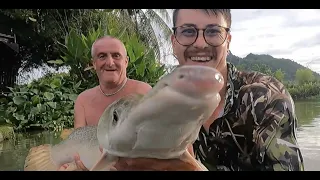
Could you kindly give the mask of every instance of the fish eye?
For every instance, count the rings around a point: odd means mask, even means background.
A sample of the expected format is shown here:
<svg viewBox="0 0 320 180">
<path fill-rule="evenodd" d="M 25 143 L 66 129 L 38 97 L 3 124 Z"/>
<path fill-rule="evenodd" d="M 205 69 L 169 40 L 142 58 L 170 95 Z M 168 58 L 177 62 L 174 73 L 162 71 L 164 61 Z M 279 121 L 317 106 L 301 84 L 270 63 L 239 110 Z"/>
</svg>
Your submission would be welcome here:
<svg viewBox="0 0 320 180">
<path fill-rule="evenodd" d="M 117 122 L 119 118 L 118 119 L 118 114 L 116 110 L 114 110 L 113 113 L 113 125 L 116 125 Z"/>
</svg>

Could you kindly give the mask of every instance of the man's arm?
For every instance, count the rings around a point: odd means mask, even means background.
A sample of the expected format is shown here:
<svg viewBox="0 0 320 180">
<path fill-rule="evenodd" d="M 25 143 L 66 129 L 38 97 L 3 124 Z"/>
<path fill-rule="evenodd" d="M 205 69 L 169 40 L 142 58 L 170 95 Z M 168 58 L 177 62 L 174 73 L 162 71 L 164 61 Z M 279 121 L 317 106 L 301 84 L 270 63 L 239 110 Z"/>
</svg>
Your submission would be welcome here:
<svg viewBox="0 0 320 180">
<path fill-rule="evenodd" d="M 259 170 L 276 171 L 304 171 L 303 159 L 297 143 L 296 136 L 297 121 L 294 108 L 294 103 L 288 93 L 281 94 L 272 92 L 270 91 L 260 98 L 258 97 L 254 103 L 256 107 L 254 111 L 257 119 L 263 118 L 257 121 L 259 125 L 253 133 L 257 147 L 257 152 L 256 156 L 260 166 Z M 260 102 L 260 108 L 258 107 Z M 264 107 L 262 111 L 261 107 Z"/>
<path fill-rule="evenodd" d="M 83 127 L 87 125 L 86 123 L 85 116 L 85 112 L 84 107 L 82 103 L 83 96 L 81 93 L 76 100 L 75 102 L 74 109 L 74 129 L 81 127 Z"/>
</svg>

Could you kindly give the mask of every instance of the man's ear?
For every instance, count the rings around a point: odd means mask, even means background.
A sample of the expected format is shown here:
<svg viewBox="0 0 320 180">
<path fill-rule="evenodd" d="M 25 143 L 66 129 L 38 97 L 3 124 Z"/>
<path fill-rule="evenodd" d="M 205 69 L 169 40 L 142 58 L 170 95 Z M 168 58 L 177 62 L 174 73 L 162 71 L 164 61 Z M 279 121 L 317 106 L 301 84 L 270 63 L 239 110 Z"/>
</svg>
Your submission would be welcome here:
<svg viewBox="0 0 320 180">
<path fill-rule="evenodd" d="M 176 58 L 175 50 L 176 44 L 177 42 L 173 33 L 171 36 L 171 40 L 172 46 L 173 54 Z"/>
<path fill-rule="evenodd" d="M 232 39 L 232 35 L 230 34 L 228 34 L 227 39 L 227 48 L 230 49 L 230 44 Z"/>
<path fill-rule="evenodd" d="M 174 34 L 171 35 L 171 39 L 172 47 L 174 47 L 176 43 L 176 42 Z"/>
<path fill-rule="evenodd" d="M 131 57 L 127 56 L 126 55 L 125 62 L 126 67 L 128 67 L 128 63 L 130 59 L 130 58 Z"/>
<path fill-rule="evenodd" d="M 92 57 L 91 61 L 92 61 L 93 68 L 96 70 L 96 62 Z"/>
</svg>

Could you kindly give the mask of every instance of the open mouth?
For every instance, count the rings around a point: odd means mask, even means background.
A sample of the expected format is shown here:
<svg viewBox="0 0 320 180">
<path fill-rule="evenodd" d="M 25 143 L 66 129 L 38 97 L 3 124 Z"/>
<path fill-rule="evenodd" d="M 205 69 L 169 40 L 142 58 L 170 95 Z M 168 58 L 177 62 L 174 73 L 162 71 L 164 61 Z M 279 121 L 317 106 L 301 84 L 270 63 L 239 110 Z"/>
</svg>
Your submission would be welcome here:
<svg viewBox="0 0 320 180">
<path fill-rule="evenodd" d="M 208 56 L 202 57 L 204 56 L 200 57 L 195 56 L 191 57 L 188 58 L 195 62 L 208 62 L 212 60 L 212 56 Z"/>
</svg>

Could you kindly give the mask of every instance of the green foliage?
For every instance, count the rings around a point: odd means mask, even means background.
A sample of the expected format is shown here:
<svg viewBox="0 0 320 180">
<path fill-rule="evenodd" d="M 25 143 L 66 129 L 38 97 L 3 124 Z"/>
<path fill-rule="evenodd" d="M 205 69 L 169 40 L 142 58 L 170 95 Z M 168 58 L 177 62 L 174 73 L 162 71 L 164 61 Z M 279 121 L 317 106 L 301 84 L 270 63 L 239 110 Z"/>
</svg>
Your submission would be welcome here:
<svg viewBox="0 0 320 180">
<path fill-rule="evenodd" d="M 1 33 L 11 34 L 11 29 L 16 36 L 20 49 L 20 54 L 22 58 L 22 67 L 28 69 L 40 65 L 48 60 L 59 58 L 59 51 L 57 48 L 57 41 L 63 40 L 64 36 L 69 32 L 69 28 L 76 28 L 80 32 L 87 32 L 88 27 L 96 27 L 98 22 L 100 22 L 103 14 L 99 11 L 94 9 L 0 9 L 0 21 L 3 22 L 0 27 Z"/>
<path fill-rule="evenodd" d="M 254 64 L 252 68 L 253 71 L 257 71 L 265 74 L 271 76 L 273 76 L 273 74 L 270 67 L 268 65 L 264 64 L 259 64 L 261 65 L 257 64 Z"/>
<path fill-rule="evenodd" d="M 281 82 L 284 82 L 284 75 L 285 75 L 283 71 L 280 69 L 279 68 L 276 72 L 275 70 L 274 77 Z"/>
<path fill-rule="evenodd" d="M 296 80 L 299 84 L 303 84 L 307 82 L 311 82 L 315 80 L 315 78 L 312 71 L 310 69 L 304 68 L 300 68 L 302 69 L 298 69 L 296 72 Z"/>
<path fill-rule="evenodd" d="M 47 129 L 60 130 L 65 127 L 73 126 L 73 106 L 78 94 L 82 90 L 80 87 L 81 81 L 77 82 L 73 81 L 72 77 L 71 77 L 66 74 L 57 74 L 52 76 L 47 76 L 43 78 L 26 85 L 10 88 L 11 91 L 6 98 L 4 103 L 1 103 L 1 106 L 5 106 L 6 112 L 5 110 L 4 118 L 8 124 L 11 124 L 17 130 L 22 130 L 37 127 Z"/>
<path fill-rule="evenodd" d="M 128 69 L 127 73 L 129 78 L 138 80 L 149 83 L 152 87 L 154 85 L 165 72 L 165 65 L 161 65 L 155 58 L 154 51 L 148 50 L 146 48 L 143 44 L 139 42 L 138 38 L 136 36 L 132 36 L 131 38 L 124 42 L 127 49 L 127 52 L 130 58 L 130 60 L 128 64 Z"/>
<path fill-rule="evenodd" d="M 286 84 L 286 86 L 293 99 L 308 99 L 319 96 L 320 94 L 320 83 L 318 82 L 307 82 L 303 84 L 299 84 L 291 83 Z"/>
<path fill-rule="evenodd" d="M 60 43 L 61 47 L 60 50 L 62 54 L 61 59 L 48 61 L 57 66 L 66 66 L 70 67 L 70 71 L 67 75 L 65 73 L 53 75 L 49 75 L 27 85 L 10 88 L 11 92 L 4 101 L 0 105 L 1 109 L 6 109 L 4 116 L 5 121 L 14 126 L 15 130 L 27 130 L 36 127 L 52 130 L 59 131 L 63 128 L 73 126 L 74 114 L 74 103 L 79 93 L 98 84 L 94 71 L 90 69 L 91 57 L 91 44 L 98 38 L 107 34 L 116 36 L 123 40 L 128 52 L 130 59 L 128 67 L 128 77 L 147 82 L 153 85 L 165 72 L 165 66 L 160 64 L 155 58 L 153 51 L 148 48 L 145 44 L 141 43 L 133 32 L 130 36 L 125 34 L 123 29 L 119 31 L 115 28 L 109 26 L 107 30 L 100 25 L 97 29 L 93 29 L 89 30 L 88 34 L 79 33 L 76 29 L 70 31 L 65 38 L 65 43 Z"/>
</svg>

